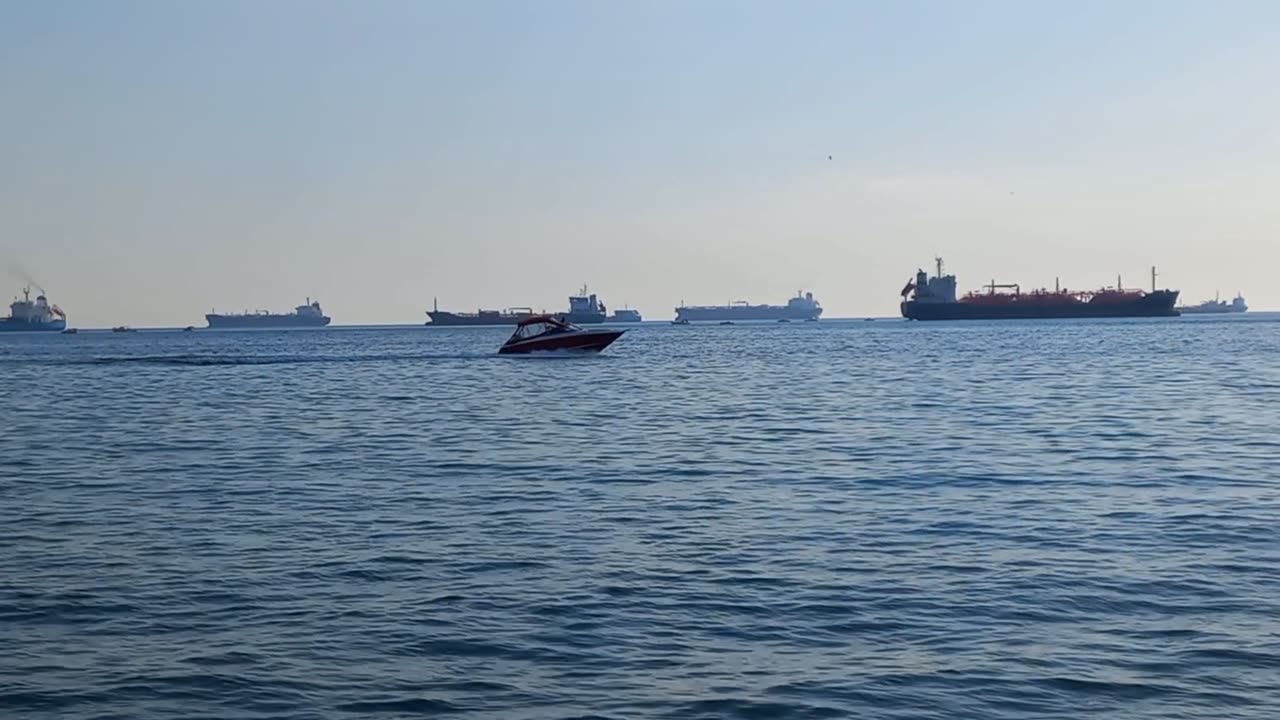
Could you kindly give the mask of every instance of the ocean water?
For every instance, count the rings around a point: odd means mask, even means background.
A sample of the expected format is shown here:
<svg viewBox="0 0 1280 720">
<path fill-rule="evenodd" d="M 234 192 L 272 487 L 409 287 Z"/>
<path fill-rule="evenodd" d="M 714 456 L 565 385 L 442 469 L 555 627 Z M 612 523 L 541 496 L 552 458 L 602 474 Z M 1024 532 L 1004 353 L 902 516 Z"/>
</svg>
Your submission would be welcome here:
<svg viewBox="0 0 1280 720">
<path fill-rule="evenodd" d="M 1 336 L 0 544 L 0 717 L 7 718 L 743 718 L 1280 718 L 1280 315 L 1159 320 L 919 324 L 891 321 L 634 328 L 603 356 L 579 358 L 496 357 L 505 329 L 390 329 Z"/>
</svg>

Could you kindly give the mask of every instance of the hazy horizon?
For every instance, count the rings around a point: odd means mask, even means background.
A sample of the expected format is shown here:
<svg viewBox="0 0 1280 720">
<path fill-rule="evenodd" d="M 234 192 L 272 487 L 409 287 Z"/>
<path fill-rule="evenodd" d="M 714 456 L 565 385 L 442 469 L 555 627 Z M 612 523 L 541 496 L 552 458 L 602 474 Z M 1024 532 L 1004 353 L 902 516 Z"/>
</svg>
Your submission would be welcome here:
<svg viewBox="0 0 1280 720">
<path fill-rule="evenodd" d="M 1280 104 L 1266 83 L 1280 64 L 1277 3 L 802 3 L 378 2 L 350 4 L 285 0 L 271 3 L 31 2 L 0 7 L 0 86 L 7 101 L 0 125 L 6 150 L 0 173 L 0 298 L 17 295 L 27 272 L 79 327 L 199 325 L 210 308 L 287 310 L 311 296 L 340 324 L 417 323 L 437 297 L 442 310 L 527 306 L 557 310 L 585 282 L 612 307 L 638 307 L 648 319 L 668 319 L 676 305 L 746 300 L 781 304 L 798 290 L 812 291 L 831 317 L 894 315 L 903 282 L 941 254 L 965 291 L 995 280 L 1050 287 L 1148 286 L 1150 266 L 1188 302 L 1241 292 L 1255 309 L 1280 309 L 1273 268 L 1280 264 L 1280 211 L 1272 199 L 1280 173 Z"/>
</svg>

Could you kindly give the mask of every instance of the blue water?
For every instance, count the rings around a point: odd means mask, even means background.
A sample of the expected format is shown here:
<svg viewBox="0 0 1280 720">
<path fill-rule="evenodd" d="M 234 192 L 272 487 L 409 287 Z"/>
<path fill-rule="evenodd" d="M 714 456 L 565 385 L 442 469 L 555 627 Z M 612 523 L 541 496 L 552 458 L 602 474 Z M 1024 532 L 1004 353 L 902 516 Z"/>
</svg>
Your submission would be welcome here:
<svg viewBox="0 0 1280 720">
<path fill-rule="evenodd" d="M 560 359 L 496 357 L 505 329 L 328 329 L 319 331 L 98 333 L 0 338 L 4 426 L 0 438 L 0 710 L 2 718 L 653 718 L 1280 718 L 1280 316 L 932 325 L 891 321 L 634 328 L 602 357 Z"/>
</svg>

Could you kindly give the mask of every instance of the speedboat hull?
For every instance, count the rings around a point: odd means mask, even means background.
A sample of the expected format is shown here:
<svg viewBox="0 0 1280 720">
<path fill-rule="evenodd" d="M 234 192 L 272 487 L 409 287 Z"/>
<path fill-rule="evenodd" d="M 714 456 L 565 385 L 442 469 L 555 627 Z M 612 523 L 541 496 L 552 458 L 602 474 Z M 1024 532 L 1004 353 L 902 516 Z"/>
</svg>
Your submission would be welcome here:
<svg viewBox="0 0 1280 720">
<path fill-rule="evenodd" d="M 499 354 L 524 354 L 538 352 L 567 352 L 590 353 L 602 351 L 620 337 L 626 330 L 583 330 L 536 337 L 510 342 L 498 349 Z"/>
</svg>

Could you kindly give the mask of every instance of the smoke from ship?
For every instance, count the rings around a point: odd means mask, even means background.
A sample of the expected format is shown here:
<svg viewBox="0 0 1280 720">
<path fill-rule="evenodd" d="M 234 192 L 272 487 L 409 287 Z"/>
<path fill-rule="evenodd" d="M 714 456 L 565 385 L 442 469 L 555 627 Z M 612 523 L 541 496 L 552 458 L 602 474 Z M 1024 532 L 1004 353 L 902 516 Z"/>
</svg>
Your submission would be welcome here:
<svg viewBox="0 0 1280 720">
<path fill-rule="evenodd" d="M 15 276 L 19 280 L 26 286 L 35 288 L 39 295 L 47 295 L 42 286 L 21 265 L 15 262 L 11 262 L 8 269 L 11 275 Z"/>
</svg>

